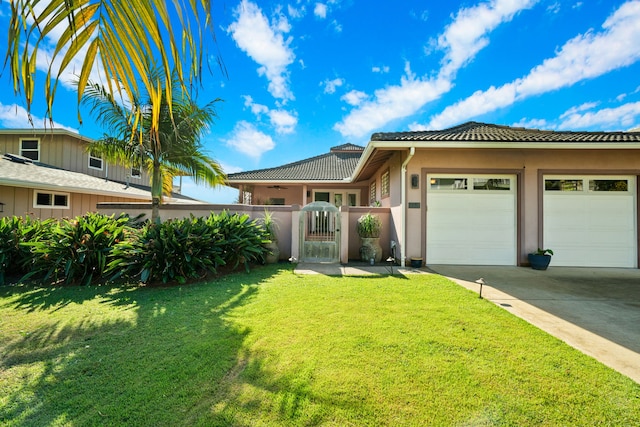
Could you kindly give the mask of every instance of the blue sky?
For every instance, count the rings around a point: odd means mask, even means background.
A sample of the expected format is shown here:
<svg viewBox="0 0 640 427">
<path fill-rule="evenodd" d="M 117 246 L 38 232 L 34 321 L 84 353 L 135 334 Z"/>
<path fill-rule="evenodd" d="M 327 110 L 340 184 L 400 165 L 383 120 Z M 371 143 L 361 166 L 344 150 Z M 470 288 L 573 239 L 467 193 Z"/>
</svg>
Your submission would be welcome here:
<svg viewBox="0 0 640 427">
<path fill-rule="evenodd" d="M 472 120 L 508 125 L 557 130 L 629 130 L 640 125 L 640 1 L 604 0 L 583 0 L 403 1 L 309 0 L 267 1 L 213 1 L 217 44 L 210 46 L 207 52 L 221 56 L 229 76 L 221 74 L 213 58 L 198 98 L 202 104 L 219 97 L 217 122 L 203 140 L 210 155 L 221 163 L 228 173 L 276 166 L 328 152 L 329 147 L 348 142 L 365 146 L 373 132 L 442 129 Z M 103 131 L 93 126 L 88 116 L 80 128 L 76 116 L 75 93 L 65 85 L 58 92 L 53 114 L 57 126 L 74 129 L 89 137 L 99 138 Z M 13 95 L 8 74 L 5 70 L 0 78 L 0 128 L 28 127 L 22 99 Z M 198 188 L 187 182 L 183 192 L 211 202 L 233 202 L 236 191 Z M 7 27 L 9 2 L 0 3 L 0 26 Z M 33 111 L 37 126 L 42 123 L 44 107 L 37 102 Z M 0 46 L 6 46 L 6 33 L 0 33 Z"/>
</svg>

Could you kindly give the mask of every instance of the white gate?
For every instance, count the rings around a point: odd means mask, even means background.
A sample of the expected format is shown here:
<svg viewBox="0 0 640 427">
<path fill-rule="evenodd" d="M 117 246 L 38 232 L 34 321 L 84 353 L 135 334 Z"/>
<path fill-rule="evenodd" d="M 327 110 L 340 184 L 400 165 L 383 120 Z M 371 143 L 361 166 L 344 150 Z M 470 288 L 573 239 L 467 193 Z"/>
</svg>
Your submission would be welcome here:
<svg viewBox="0 0 640 427">
<path fill-rule="evenodd" d="M 300 222 L 300 234 L 301 262 L 338 262 L 340 255 L 340 217 L 338 208 L 331 203 L 323 202 L 314 202 L 307 205 L 301 209 Z"/>
</svg>

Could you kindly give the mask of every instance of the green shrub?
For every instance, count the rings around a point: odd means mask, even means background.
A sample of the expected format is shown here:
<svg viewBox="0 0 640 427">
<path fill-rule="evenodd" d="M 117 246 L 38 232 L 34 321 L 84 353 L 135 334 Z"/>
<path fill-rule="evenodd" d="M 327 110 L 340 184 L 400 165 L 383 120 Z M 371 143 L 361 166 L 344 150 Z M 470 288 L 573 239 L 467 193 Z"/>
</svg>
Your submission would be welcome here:
<svg viewBox="0 0 640 427">
<path fill-rule="evenodd" d="M 20 275 L 25 273 L 30 269 L 34 257 L 29 246 L 24 245 L 24 243 L 38 240 L 49 234 L 49 230 L 54 221 L 46 220 L 42 221 L 28 217 L 21 217 L 13 216 L 0 218 L 0 285 L 5 283 L 7 273 L 11 274 Z"/>
<path fill-rule="evenodd" d="M 184 283 L 189 279 L 196 279 L 209 272 L 215 272 L 217 268 L 225 263 L 219 243 L 220 238 L 216 231 L 202 218 L 192 217 L 188 219 L 176 220 L 170 220 L 160 223 L 148 223 L 139 230 L 133 231 L 126 240 L 116 245 L 112 253 L 113 258 L 108 267 L 109 272 L 114 273 L 113 278 L 135 279 L 143 283 L 158 282 L 166 283 L 174 281 Z"/>
<path fill-rule="evenodd" d="M 33 259 L 30 265 L 30 271 L 23 279 L 41 278 L 44 283 L 56 283 L 61 280 L 68 284 L 75 283 L 88 284 L 97 279 L 102 279 L 107 266 L 109 254 L 115 244 L 124 238 L 124 232 L 130 220 L 127 216 L 114 217 L 95 213 L 90 213 L 71 220 L 66 219 L 55 222 L 48 228 L 47 233 L 22 244 L 31 248 Z"/>
<path fill-rule="evenodd" d="M 206 220 L 207 224 L 217 231 L 220 236 L 220 243 L 225 262 L 234 269 L 243 264 L 248 272 L 250 263 L 263 263 L 268 251 L 263 245 L 269 242 L 269 232 L 257 220 L 251 220 L 249 216 L 245 214 L 230 214 L 227 210 L 219 214 L 211 214 Z"/>
</svg>

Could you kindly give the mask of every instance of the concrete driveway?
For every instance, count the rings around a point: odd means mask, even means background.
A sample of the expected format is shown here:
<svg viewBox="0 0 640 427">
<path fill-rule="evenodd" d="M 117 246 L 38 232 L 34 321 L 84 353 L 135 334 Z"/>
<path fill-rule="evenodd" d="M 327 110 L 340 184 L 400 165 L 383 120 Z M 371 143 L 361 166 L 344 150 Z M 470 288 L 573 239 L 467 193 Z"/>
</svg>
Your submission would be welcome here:
<svg viewBox="0 0 640 427">
<path fill-rule="evenodd" d="M 489 300 L 614 369 L 640 383 L 640 270 L 629 269 L 551 267 L 544 272 L 522 267 L 429 265 L 430 269 L 455 281 L 468 289 L 478 292 L 480 285 L 474 282 L 480 278 L 484 278 L 483 297 Z"/>
</svg>

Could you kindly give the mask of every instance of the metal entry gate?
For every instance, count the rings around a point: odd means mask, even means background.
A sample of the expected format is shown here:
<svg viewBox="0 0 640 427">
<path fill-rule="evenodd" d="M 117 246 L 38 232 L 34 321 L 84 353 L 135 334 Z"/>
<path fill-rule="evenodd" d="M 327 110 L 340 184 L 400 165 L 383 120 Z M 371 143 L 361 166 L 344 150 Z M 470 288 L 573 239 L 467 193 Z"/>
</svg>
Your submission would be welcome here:
<svg viewBox="0 0 640 427">
<path fill-rule="evenodd" d="M 301 261 L 306 262 L 338 262 L 340 255 L 340 217 L 338 208 L 331 203 L 323 202 L 313 202 L 302 208 L 300 217 L 301 255 Z"/>
</svg>

